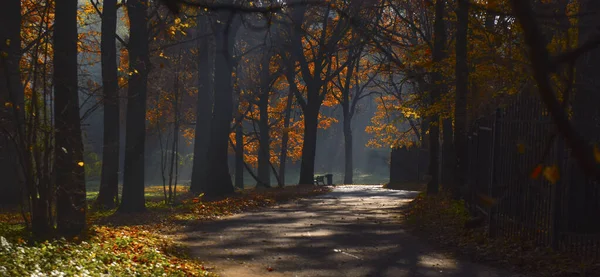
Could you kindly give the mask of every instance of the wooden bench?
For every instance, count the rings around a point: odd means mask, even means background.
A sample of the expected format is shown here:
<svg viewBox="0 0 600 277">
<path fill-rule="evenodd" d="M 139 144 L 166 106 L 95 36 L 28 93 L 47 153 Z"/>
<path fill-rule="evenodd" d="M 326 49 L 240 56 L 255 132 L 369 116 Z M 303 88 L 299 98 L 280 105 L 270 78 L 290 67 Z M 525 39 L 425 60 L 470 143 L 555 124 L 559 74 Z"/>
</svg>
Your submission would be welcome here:
<svg viewBox="0 0 600 277">
<path fill-rule="evenodd" d="M 318 186 L 320 182 L 323 185 L 332 185 L 332 175 L 334 174 L 324 174 L 326 175 L 321 175 L 315 176 L 314 180 L 314 184 Z M 325 179 L 326 180 L 327 178 L 327 183 L 326 183 Z"/>
</svg>

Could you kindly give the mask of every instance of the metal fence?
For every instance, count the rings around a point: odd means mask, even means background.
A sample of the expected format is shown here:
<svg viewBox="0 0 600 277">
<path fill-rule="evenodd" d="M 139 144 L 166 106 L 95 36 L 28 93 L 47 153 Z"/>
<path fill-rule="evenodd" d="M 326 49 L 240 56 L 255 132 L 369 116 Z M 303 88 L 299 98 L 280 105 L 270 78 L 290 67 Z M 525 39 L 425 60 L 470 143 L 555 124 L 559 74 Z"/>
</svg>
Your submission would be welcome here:
<svg viewBox="0 0 600 277">
<path fill-rule="evenodd" d="M 567 251 L 587 257 L 600 258 L 600 185 L 587 180 L 569 154 L 569 150 L 555 133 L 554 127 L 543 105 L 535 96 L 521 95 L 505 107 L 497 110 L 493 114 L 474 120 L 469 135 L 469 152 L 468 185 L 471 189 L 467 201 L 471 206 L 480 211 L 488 217 L 488 228 L 490 236 L 501 236 L 528 241 L 541 246 L 549 246 L 562 251 Z M 560 174 L 559 182 L 552 184 L 545 178 L 542 172 L 538 178 L 533 178 L 532 173 L 540 163 L 545 167 L 556 165 Z M 482 196 L 497 200 L 494 206 L 482 204 Z"/>
</svg>

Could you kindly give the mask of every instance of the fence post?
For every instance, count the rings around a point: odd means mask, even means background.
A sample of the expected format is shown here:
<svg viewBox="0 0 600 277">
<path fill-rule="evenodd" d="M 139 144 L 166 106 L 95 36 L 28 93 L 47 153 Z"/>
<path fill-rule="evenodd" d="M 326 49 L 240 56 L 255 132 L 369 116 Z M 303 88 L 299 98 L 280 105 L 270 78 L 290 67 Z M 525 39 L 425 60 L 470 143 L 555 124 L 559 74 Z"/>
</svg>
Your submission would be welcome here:
<svg viewBox="0 0 600 277">
<path fill-rule="evenodd" d="M 496 147 L 499 140 L 498 138 L 501 133 L 499 129 L 500 124 L 499 124 L 501 113 L 500 107 L 495 112 L 494 117 L 494 121 L 492 125 L 492 138 L 491 157 L 490 178 L 488 188 L 488 192 L 489 196 L 493 198 L 496 197 L 494 190 L 494 186 L 496 182 L 496 177 L 495 179 L 496 171 Z M 491 206 L 489 211 L 488 218 L 488 228 L 489 232 L 488 234 L 490 238 L 494 238 L 497 234 L 496 233 L 497 229 L 496 218 L 497 207 Z"/>
<path fill-rule="evenodd" d="M 562 189 L 565 184 L 571 182 L 566 178 L 570 178 L 571 174 L 564 174 L 564 176 L 558 180 L 558 182 L 552 186 L 551 203 L 551 211 L 552 213 L 550 225 L 550 245 L 553 250 L 558 250 L 559 246 L 561 231 L 561 209 L 562 207 L 561 202 L 561 198 L 559 194 L 563 191 Z M 561 138 L 557 135 L 557 136 L 554 142 L 554 147 L 556 151 L 556 161 L 557 165 L 562 172 L 570 172 L 566 170 L 567 166 L 564 162 L 564 145 Z"/>
<path fill-rule="evenodd" d="M 474 125 L 474 130 L 472 133 L 473 141 L 474 145 L 471 146 L 474 147 L 474 163 L 472 163 L 473 169 L 471 180 L 469 183 L 469 198 L 471 213 L 477 213 L 477 205 L 476 196 L 478 185 L 478 176 L 477 176 L 479 168 L 478 169 L 479 155 L 479 123 L 477 120 Z"/>
<path fill-rule="evenodd" d="M 395 165 L 397 161 L 397 149 L 396 147 L 392 147 L 390 155 L 390 166 L 389 184 L 395 184 L 396 182 L 395 169 L 396 171 Z"/>
</svg>

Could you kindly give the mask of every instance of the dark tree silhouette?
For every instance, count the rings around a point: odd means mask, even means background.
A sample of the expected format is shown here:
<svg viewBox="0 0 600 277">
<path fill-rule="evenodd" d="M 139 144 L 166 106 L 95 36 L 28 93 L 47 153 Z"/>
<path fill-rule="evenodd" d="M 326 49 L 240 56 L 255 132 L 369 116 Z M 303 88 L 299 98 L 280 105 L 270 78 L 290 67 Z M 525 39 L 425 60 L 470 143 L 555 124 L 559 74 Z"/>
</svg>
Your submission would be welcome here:
<svg viewBox="0 0 600 277">
<path fill-rule="evenodd" d="M 257 186 L 270 187 L 270 176 L 271 172 L 270 153 L 270 127 L 268 110 L 269 106 L 269 99 L 271 87 L 270 59 L 271 55 L 269 50 L 265 49 L 261 60 L 260 79 L 260 93 L 258 97 L 259 117 L 259 139 L 258 162 L 258 176 L 259 182 L 257 182 Z"/>
<path fill-rule="evenodd" d="M 99 192 L 96 204 L 100 207 L 106 209 L 111 209 L 117 206 L 118 200 L 118 184 L 120 136 L 120 117 L 118 85 L 117 64 L 116 34 L 117 20 L 117 0 L 106 0 L 103 2 L 101 34 L 101 54 L 103 101 L 104 106 L 103 117 L 104 120 L 102 166 L 101 180 Z"/>
<path fill-rule="evenodd" d="M 146 104 L 147 84 L 149 65 L 148 37 L 147 0 L 128 0 L 127 7 L 130 24 L 129 57 L 129 79 L 127 108 L 125 153 L 124 166 L 123 189 L 122 200 L 119 209 L 120 212 L 139 212 L 145 210 L 144 183 L 145 152 L 146 127 Z"/>
<path fill-rule="evenodd" d="M 15 206 L 19 204 L 21 199 L 19 189 L 23 188 L 22 179 L 22 162 L 18 158 L 19 152 L 19 128 L 22 131 L 24 121 L 22 120 L 24 97 L 20 79 L 19 63 L 21 47 L 20 30 L 21 32 L 21 6 L 19 0 L 8 0 L 0 11 L 0 54 L 0 98 L 0 176 L 3 176 L 0 185 L 0 206 Z"/>
<path fill-rule="evenodd" d="M 466 185 L 466 178 L 468 162 L 467 133 L 467 114 L 468 76 L 467 47 L 467 37 L 469 14 L 469 0 L 458 0 L 457 17 L 456 46 L 456 63 L 455 67 L 456 81 L 455 114 L 455 135 L 456 167 L 454 184 L 452 193 L 455 198 L 459 197 L 459 188 Z"/>
<path fill-rule="evenodd" d="M 77 0 L 56 1 L 55 8 L 54 41 L 54 68 L 53 72 L 54 90 L 55 134 L 55 162 L 54 167 L 56 179 L 56 198 L 57 228 L 59 233 L 65 236 L 75 236 L 81 233 L 86 225 L 86 198 L 85 175 L 83 159 L 83 146 L 80 123 L 78 85 L 77 43 L 78 39 L 77 22 Z"/>
<path fill-rule="evenodd" d="M 433 113 L 429 119 L 430 123 L 429 149 L 430 153 L 429 168 L 429 172 L 432 177 L 427 186 L 427 194 L 437 194 L 439 190 L 439 126 L 440 118 L 438 113 Z M 432 59 L 434 63 L 441 61 L 444 56 L 445 46 L 446 40 L 444 15 L 445 5 L 445 0 L 437 0 L 435 4 L 434 38 L 434 44 L 432 56 Z M 438 99 L 441 93 L 441 86 L 437 85 L 441 80 L 441 75 L 437 72 L 432 73 L 431 100 L 431 104 L 435 103 Z"/>
<path fill-rule="evenodd" d="M 192 174 L 190 190 L 196 192 L 202 192 L 207 181 L 208 155 L 210 132 L 210 126 L 213 109 L 213 85 L 212 74 L 214 70 L 213 55 L 214 48 L 210 46 L 212 36 L 198 40 L 198 91 L 194 145 L 194 157 L 192 169 Z M 200 15 L 197 20 L 198 28 L 198 36 L 206 36 L 210 31 L 210 18 L 205 15 Z"/>
<path fill-rule="evenodd" d="M 207 182 L 203 191 L 208 195 L 224 195 L 233 192 L 233 185 L 229 171 L 228 160 L 228 155 L 229 135 L 231 128 L 231 124 L 233 117 L 233 97 L 232 76 L 234 65 L 234 59 L 232 58 L 233 48 L 237 32 L 241 24 L 239 17 L 232 11 L 224 10 L 218 12 L 218 19 L 214 26 L 215 42 L 216 46 L 215 61 L 215 99 L 211 124 L 210 138 L 208 154 L 209 160 L 207 178 Z"/>
</svg>

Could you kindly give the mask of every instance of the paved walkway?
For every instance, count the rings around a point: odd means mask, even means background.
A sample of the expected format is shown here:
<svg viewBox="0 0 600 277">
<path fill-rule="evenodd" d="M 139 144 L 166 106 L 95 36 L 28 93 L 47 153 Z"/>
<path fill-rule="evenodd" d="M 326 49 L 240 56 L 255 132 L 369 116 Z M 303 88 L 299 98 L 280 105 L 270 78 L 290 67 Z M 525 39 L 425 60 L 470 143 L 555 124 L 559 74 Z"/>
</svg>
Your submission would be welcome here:
<svg viewBox="0 0 600 277">
<path fill-rule="evenodd" d="M 192 254 L 215 268 L 216 272 L 225 277 L 252 276 L 296 276 L 377 277 L 381 276 L 400 277 L 419 276 L 504 277 L 519 276 L 465 261 L 456 260 L 438 252 L 434 248 L 405 232 L 400 219 L 398 209 L 416 196 L 416 192 L 389 190 L 370 185 L 366 186 L 338 186 L 331 193 L 254 212 L 242 214 L 221 220 L 199 224 L 187 233 L 185 241 L 191 246 Z"/>
</svg>

